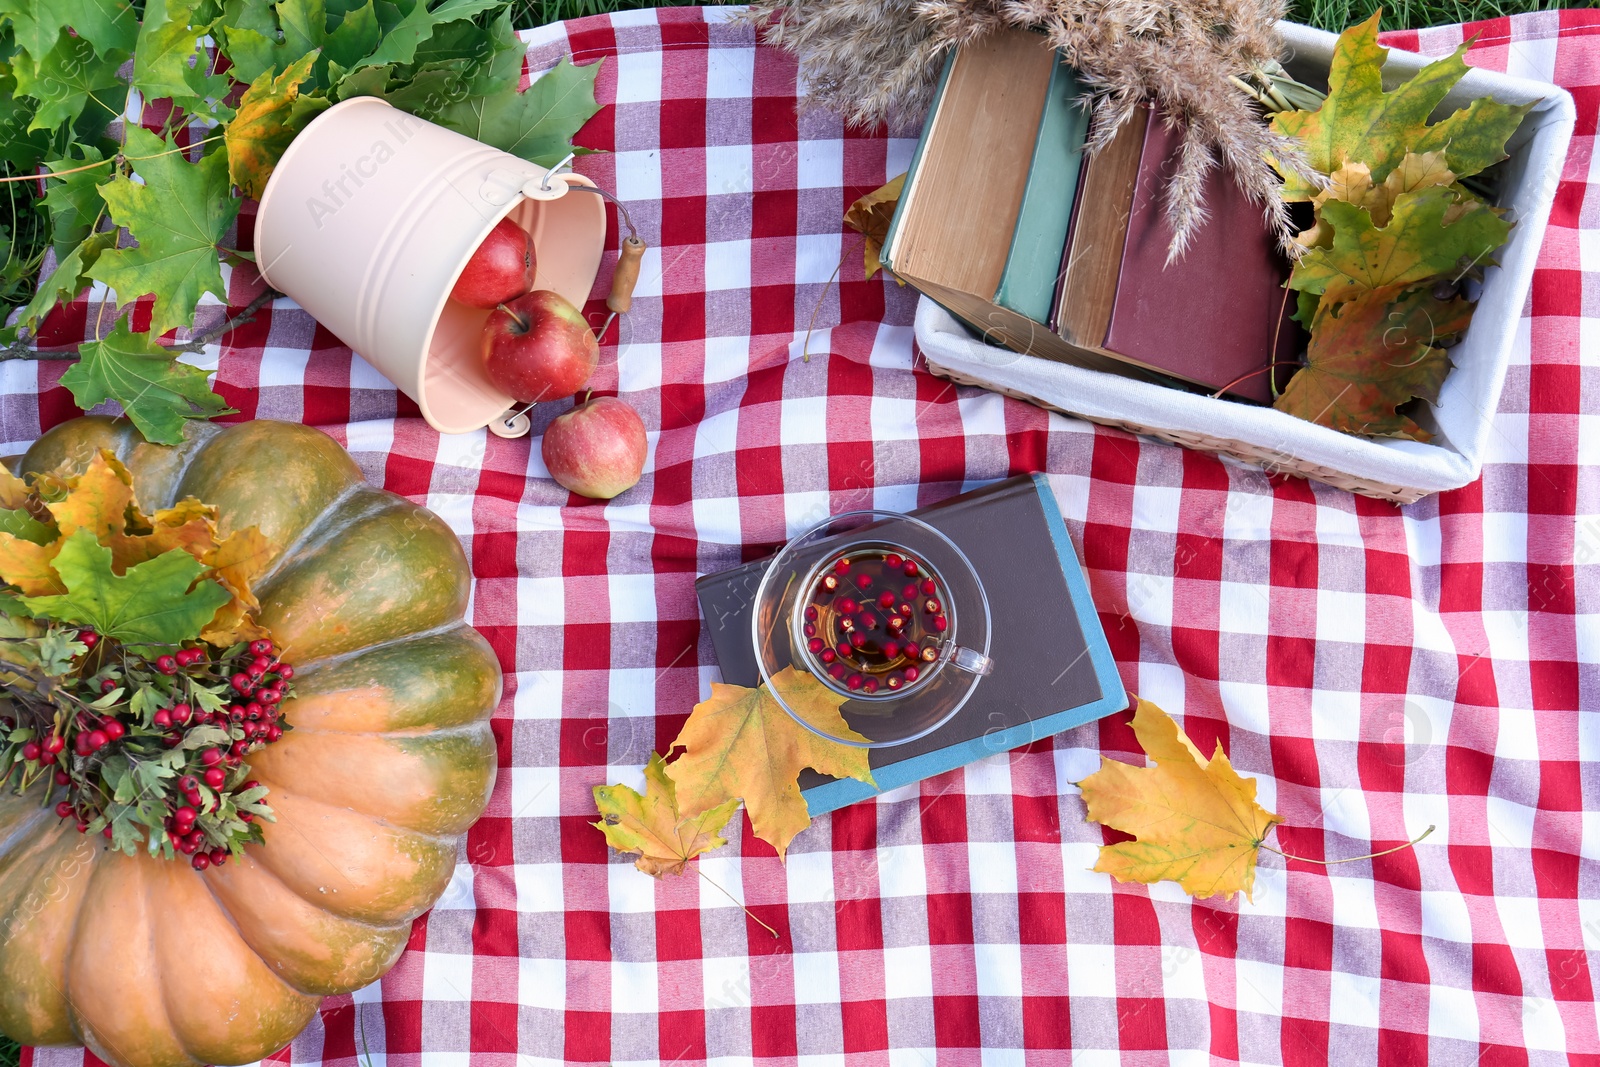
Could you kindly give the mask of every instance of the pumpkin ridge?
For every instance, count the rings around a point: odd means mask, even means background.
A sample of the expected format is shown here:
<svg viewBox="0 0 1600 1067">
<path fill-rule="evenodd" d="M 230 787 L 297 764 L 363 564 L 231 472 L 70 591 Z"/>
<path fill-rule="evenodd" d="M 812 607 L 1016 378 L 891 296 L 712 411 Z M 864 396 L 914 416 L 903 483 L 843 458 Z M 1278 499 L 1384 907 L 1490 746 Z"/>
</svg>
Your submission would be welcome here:
<svg viewBox="0 0 1600 1067">
<path fill-rule="evenodd" d="M 431 627 L 404 634 L 368 645 L 320 657 L 314 656 L 296 660 L 294 665 L 298 676 L 302 676 L 311 669 L 323 669 L 374 651 L 392 647 L 416 639 L 440 636 L 462 629 L 475 629 L 463 619 L 453 619 Z"/>
<path fill-rule="evenodd" d="M 48 808 L 41 807 L 32 815 L 24 817 L 10 833 L 0 840 L 0 860 L 4 860 L 19 842 L 23 842 L 35 832 L 41 823 L 53 814 Z M 51 797 L 55 795 L 52 789 Z"/>
<path fill-rule="evenodd" d="M 254 588 L 258 592 L 277 576 L 290 558 L 297 556 L 318 533 L 328 514 L 349 498 L 364 488 L 371 488 L 366 482 L 358 482 L 349 486 L 332 499 L 287 545 L 283 546 L 277 558 L 271 562 L 254 584 Z"/>
</svg>

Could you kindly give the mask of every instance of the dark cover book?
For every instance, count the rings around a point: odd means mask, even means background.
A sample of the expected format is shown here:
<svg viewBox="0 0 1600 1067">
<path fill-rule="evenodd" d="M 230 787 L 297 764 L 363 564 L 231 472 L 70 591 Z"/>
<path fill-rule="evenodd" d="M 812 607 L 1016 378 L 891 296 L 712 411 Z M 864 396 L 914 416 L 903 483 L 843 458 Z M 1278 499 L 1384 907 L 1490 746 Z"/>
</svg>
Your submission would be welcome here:
<svg viewBox="0 0 1600 1067">
<path fill-rule="evenodd" d="M 1057 503 L 1044 475 L 1014 477 L 911 513 L 948 535 L 969 557 L 990 599 L 992 630 L 989 653 L 995 664 L 994 673 L 982 680 L 964 707 L 946 724 L 920 740 L 870 751 L 870 761 L 879 789 L 851 780 L 835 780 L 806 770 L 799 781 L 813 816 L 1037 740 L 1125 708 L 1128 702 Z M 750 687 L 761 683 L 752 648 L 751 609 L 767 559 L 697 579 L 697 594 L 725 682 Z"/>
<path fill-rule="evenodd" d="M 1212 213 L 1179 260 L 1166 264 L 1171 233 L 1166 221 L 1164 192 L 1183 137 L 1154 115 L 1148 123 L 1105 348 L 1151 368 L 1218 389 L 1254 371 L 1263 371 L 1231 387 L 1231 393 L 1266 403 L 1273 399 L 1265 368 L 1271 360 L 1292 361 L 1299 341 L 1291 292 L 1281 287 L 1291 271 L 1289 261 L 1278 251 L 1259 207 L 1249 202 L 1224 166 L 1213 167 L 1205 182 L 1205 202 Z M 1276 369 L 1282 385 L 1292 368 Z"/>
</svg>

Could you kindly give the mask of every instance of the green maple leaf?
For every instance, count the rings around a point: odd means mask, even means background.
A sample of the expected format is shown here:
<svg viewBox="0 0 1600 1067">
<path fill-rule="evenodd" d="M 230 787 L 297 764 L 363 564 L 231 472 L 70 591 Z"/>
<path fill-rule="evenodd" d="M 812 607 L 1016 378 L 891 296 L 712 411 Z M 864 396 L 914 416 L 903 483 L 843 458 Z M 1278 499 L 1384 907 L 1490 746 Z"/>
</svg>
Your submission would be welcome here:
<svg viewBox="0 0 1600 1067">
<path fill-rule="evenodd" d="M 148 293 L 156 294 L 150 330 L 158 335 L 174 327 L 189 325 L 202 292 L 227 300 L 216 246 L 238 212 L 240 200 L 230 195 L 227 152 L 212 150 L 197 163 L 188 163 L 181 154 L 155 155 L 170 147 L 166 141 L 134 125 L 127 129 L 127 153 L 132 156 L 155 156 L 135 164 L 143 185 L 120 176 L 99 188 L 114 221 L 129 230 L 139 247 L 113 250 L 101 256 L 89 275 L 115 289 L 123 302 Z"/>
<path fill-rule="evenodd" d="M 105 173 L 104 167 L 77 168 L 103 160 L 102 152 L 92 146 L 77 144 L 68 147 L 78 149 L 76 158 L 70 152 L 65 158 L 48 162 L 44 165 L 53 173 L 73 171 L 48 181 L 44 202 L 51 219 L 53 247 L 59 257 L 64 257 L 90 233 L 105 207 L 97 188 Z"/>
<path fill-rule="evenodd" d="M 35 111 L 34 102 L 19 93 L 15 73 L 10 62 L 0 63 L 0 162 L 11 164 L 14 174 L 31 173 L 52 151 L 50 138 L 47 133 L 32 128 Z"/>
<path fill-rule="evenodd" d="M 117 73 L 130 54 L 114 49 L 100 54 L 87 39 L 73 36 L 63 29 L 55 46 L 38 57 L 22 54 L 15 56 L 14 69 L 18 92 L 38 102 L 29 130 L 53 130 L 65 124 L 85 124 L 102 130 L 111 119 L 121 115 L 125 108 L 128 86 Z"/>
<path fill-rule="evenodd" d="M 192 555 L 178 547 L 130 568 L 120 577 L 111 571 L 112 550 L 99 544 L 90 530 L 80 529 L 67 538 L 53 564 L 67 589 L 67 594 L 24 598 L 35 616 L 91 627 L 104 636 L 139 645 L 174 645 L 195 638 L 231 595 L 214 581 L 196 582 L 205 568 Z"/>
<path fill-rule="evenodd" d="M 1381 69 L 1389 51 L 1377 45 L 1378 14 L 1339 35 L 1331 63 L 1328 97 L 1316 111 L 1281 112 L 1273 117 L 1274 130 L 1300 139 L 1312 168 L 1329 175 L 1352 159 L 1369 165 L 1373 182 L 1380 184 L 1408 152 L 1445 151 L 1450 169 L 1458 176 L 1472 175 L 1505 157 L 1504 145 L 1532 105 L 1511 106 L 1484 97 L 1431 126 L 1426 121 L 1468 69 L 1462 57 L 1473 41 L 1464 42 L 1452 55 L 1434 61 L 1390 93 L 1382 90 Z M 1319 190 L 1291 172 L 1286 172 L 1283 196 L 1289 200 L 1310 200 Z"/>
<path fill-rule="evenodd" d="M 34 332 L 47 314 L 60 300 L 71 300 L 89 284 L 88 272 L 104 250 L 115 242 L 115 232 L 90 233 L 65 256 L 60 259 L 54 272 L 40 282 L 39 288 L 30 302 L 22 309 L 14 323 L 16 329 Z"/>
<path fill-rule="evenodd" d="M 438 26 L 462 19 L 470 19 L 481 13 L 501 6 L 505 0 L 447 0 L 430 11 L 423 0 L 419 1 L 403 14 L 399 22 L 388 28 L 377 48 L 368 56 L 359 62 L 358 66 L 375 66 L 393 63 L 412 63 L 420 44 L 432 37 Z"/>
<path fill-rule="evenodd" d="M 1324 304 L 1315 319 L 1305 367 L 1297 371 L 1275 403 L 1276 409 L 1342 432 L 1376 436 L 1403 436 L 1426 442 L 1432 435 L 1396 409 L 1414 398 L 1435 401 L 1450 364 L 1443 348 L 1434 347 L 1435 340 L 1464 331 L 1470 320 L 1474 305 L 1459 298 L 1444 302 L 1434 298 L 1428 285 L 1409 287 L 1405 283 L 1360 293 L 1343 303 Z"/>
<path fill-rule="evenodd" d="M 500 93 L 451 103 L 431 118 L 439 124 L 546 167 L 552 165 L 574 149 L 569 140 L 600 109 L 592 91 L 601 62 L 578 67 L 565 58 L 522 93 Z"/>
<path fill-rule="evenodd" d="M 325 97 L 300 96 L 299 88 L 310 76 L 317 53 L 308 53 L 276 77 L 266 70 L 252 83 L 239 101 L 236 116 L 226 129 L 226 150 L 231 178 L 248 196 L 260 197 L 274 168 L 291 141 L 315 115 L 330 105 Z"/>
<path fill-rule="evenodd" d="M 100 53 L 132 50 L 138 30 L 138 16 L 127 0 L 0 0 L 0 15 L 10 16 L 17 46 L 37 60 L 54 48 L 60 33 L 69 26 Z"/>
<path fill-rule="evenodd" d="M 378 22 L 372 0 L 367 0 L 363 5 L 344 14 L 337 26 L 327 35 L 321 49 L 329 61 L 347 69 L 371 53 L 379 44 L 382 32 Z"/>
<path fill-rule="evenodd" d="M 1461 260 L 1482 262 L 1506 240 L 1512 225 L 1478 201 L 1458 202 L 1451 187 L 1435 186 L 1401 194 L 1394 202 L 1388 224 L 1376 229 L 1367 210 L 1339 200 L 1329 200 L 1320 207 L 1321 220 L 1333 228 L 1332 247 L 1312 249 L 1297 262 L 1288 284 L 1291 289 L 1324 294 L 1323 305 L 1344 297 L 1352 289 L 1375 289 L 1395 284 L 1414 282 L 1456 269 Z"/>
<path fill-rule="evenodd" d="M 48 545 L 56 540 L 58 533 L 49 526 L 36 520 L 25 508 L 0 509 L 0 531 L 39 545 Z"/>
<path fill-rule="evenodd" d="M 80 346 L 80 360 L 61 377 L 61 384 L 70 389 L 77 404 L 86 410 L 108 400 L 117 400 L 141 433 L 149 442 L 173 445 L 182 443 L 183 421 L 193 418 L 209 418 L 234 412 L 208 385 L 209 371 L 177 361 L 174 353 L 154 343 L 153 333 L 131 333 L 124 318 L 106 338 Z"/>
<path fill-rule="evenodd" d="M 149 99 L 170 98 L 177 106 L 215 118 L 225 117 L 229 109 L 217 102 L 226 95 L 229 78 L 225 75 L 207 75 L 210 58 L 200 44 L 200 38 L 209 31 L 210 23 L 197 17 L 206 0 L 149 0 L 134 52 L 133 84 Z"/>
<path fill-rule="evenodd" d="M 253 84 L 264 72 L 280 73 L 309 53 L 321 48 L 326 38 L 326 14 L 323 0 L 281 0 L 269 9 L 276 13 L 276 20 L 267 15 L 268 5 L 256 2 L 254 14 L 234 16 L 236 9 L 230 3 L 222 21 L 225 53 L 236 68 L 230 73 L 238 80 Z"/>
</svg>

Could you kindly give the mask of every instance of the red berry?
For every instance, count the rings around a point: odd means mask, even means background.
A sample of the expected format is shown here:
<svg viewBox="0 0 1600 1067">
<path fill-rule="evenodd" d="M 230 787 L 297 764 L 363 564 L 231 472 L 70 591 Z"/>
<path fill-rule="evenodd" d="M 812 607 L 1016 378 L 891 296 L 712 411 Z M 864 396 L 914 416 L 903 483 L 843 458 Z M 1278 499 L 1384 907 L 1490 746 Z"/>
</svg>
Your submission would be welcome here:
<svg viewBox="0 0 1600 1067">
<path fill-rule="evenodd" d="M 22 756 L 25 761 L 38 761 L 42 751 L 40 746 L 36 743 L 32 742 L 27 742 L 22 747 Z"/>
<path fill-rule="evenodd" d="M 902 573 L 907 577 L 915 577 L 919 572 L 918 564 L 914 561 L 909 559 L 903 564 Z"/>
<path fill-rule="evenodd" d="M 938 649 L 930 645 L 922 648 L 921 653 L 921 658 L 923 662 L 931 663 L 938 659 Z"/>
<path fill-rule="evenodd" d="M 888 641 L 882 647 L 882 653 L 884 657 L 891 660 L 897 657 L 900 651 L 900 647 L 898 643 L 894 641 Z"/>
<path fill-rule="evenodd" d="M 202 765 L 209 768 L 214 767 L 222 761 L 223 757 L 223 753 L 218 748 L 209 748 L 201 751 L 200 758 Z"/>
<path fill-rule="evenodd" d="M 90 750 L 88 747 L 87 732 L 80 732 L 75 736 L 74 743 L 74 750 L 80 756 L 86 756 L 90 754 Z"/>
<path fill-rule="evenodd" d="M 843 664 L 835 663 L 829 670 L 830 676 L 837 680 L 841 680 L 846 676 L 847 669 Z"/>
<path fill-rule="evenodd" d="M 254 655 L 270 655 L 274 650 L 274 645 L 269 639 L 258 639 L 249 644 L 249 651 Z"/>
<path fill-rule="evenodd" d="M 91 649 L 97 645 L 100 639 L 100 635 L 91 629 L 78 632 L 77 639 L 87 647 Z"/>
<path fill-rule="evenodd" d="M 918 588 L 916 583 L 908 583 L 902 590 L 902 595 L 905 600 L 910 600 L 915 599 L 918 594 Z"/>
<path fill-rule="evenodd" d="M 821 579 L 819 591 L 819 595 L 823 595 L 830 594 L 837 590 L 839 583 L 838 577 L 832 574 L 828 574 Z"/>
<path fill-rule="evenodd" d="M 230 711 L 229 716 L 230 721 L 237 723 L 243 722 L 247 717 L 247 712 L 242 708 L 235 707 Z M 259 706 L 252 704 L 251 707 Z"/>
<path fill-rule="evenodd" d="M 887 590 L 879 595 L 878 600 L 879 606 L 884 609 L 889 609 L 894 605 L 895 597 L 892 591 Z"/>
<path fill-rule="evenodd" d="M 891 690 L 900 688 L 904 683 L 904 678 L 899 674 L 890 674 L 886 679 L 885 685 Z"/>
<path fill-rule="evenodd" d="M 945 632 L 948 626 L 948 620 L 945 616 L 941 615 L 935 617 L 932 621 L 933 629 L 937 632 Z"/>
<path fill-rule="evenodd" d="M 100 690 L 102 694 L 109 693 L 118 687 L 118 683 L 113 679 L 108 678 L 103 680 L 100 684 Z"/>
<path fill-rule="evenodd" d="M 872 580 L 871 576 L 863 573 L 857 575 L 855 580 L 858 587 L 864 590 L 870 588 L 872 584 Z"/>
<path fill-rule="evenodd" d="M 821 660 L 825 664 L 833 663 L 836 659 L 837 655 L 833 649 L 829 648 L 824 648 L 820 655 Z"/>
<path fill-rule="evenodd" d="M 44 743 L 43 747 L 45 751 L 53 753 L 60 753 L 65 747 L 65 741 L 60 735 L 51 735 Z"/>
<path fill-rule="evenodd" d="M 292 680 L 294 676 L 294 669 L 291 665 L 285 664 L 281 664 L 278 670 L 280 681 L 285 682 Z"/>
<path fill-rule="evenodd" d="M 850 561 L 846 558 L 841 558 L 834 563 L 834 571 L 840 575 L 849 571 L 851 566 Z"/>
<path fill-rule="evenodd" d="M 860 648 L 864 646 L 866 642 L 865 635 L 859 632 L 850 634 L 850 645 L 854 648 Z"/>
<path fill-rule="evenodd" d="M 899 615 L 908 619 L 914 615 L 914 610 L 910 604 L 901 604 L 897 610 Z"/>
<path fill-rule="evenodd" d="M 70 776 L 67 772 L 58 770 L 54 775 L 54 780 L 57 785 L 68 785 L 71 781 Z"/>
<path fill-rule="evenodd" d="M 903 559 L 898 553 L 891 553 L 886 556 L 884 561 L 887 567 L 892 568 L 900 568 L 903 564 Z"/>
<path fill-rule="evenodd" d="M 817 632 L 817 628 L 815 624 L 807 621 L 803 626 L 803 634 L 808 637 L 814 637 Z"/>
<path fill-rule="evenodd" d="M 87 744 L 91 751 L 96 751 L 104 747 L 109 741 L 109 739 L 103 730 L 98 729 L 90 732 L 87 736 Z"/>
<path fill-rule="evenodd" d="M 929 597 L 922 605 L 924 612 L 928 614 L 937 615 L 942 613 L 942 606 L 936 598 Z"/>
<path fill-rule="evenodd" d="M 192 858 L 191 863 L 194 870 L 199 871 L 205 871 L 211 864 L 208 855 L 201 853 L 197 853 Z"/>
<path fill-rule="evenodd" d="M 76 825 L 77 832 L 83 834 L 87 832 L 89 824 L 86 822 L 79 820 Z"/>
<path fill-rule="evenodd" d="M 867 629 L 872 629 L 878 626 L 880 621 L 877 616 L 869 612 L 865 614 L 861 617 L 861 625 Z"/>
<path fill-rule="evenodd" d="M 924 579 L 920 585 L 920 591 L 926 595 L 933 595 L 936 591 L 936 585 L 932 579 Z"/>
<path fill-rule="evenodd" d="M 856 674 L 851 674 L 846 681 L 847 688 L 853 691 L 861 688 L 864 682 L 864 677 L 858 673 Z"/>
<path fill-rule="evenodd" d="M 47 766 L 55 764 L 57 760 L 57 754 L 49 751 L 43 751 L 38 760 L 41 765 Z"/>
<path fill-rule="evenodd" d="M 820 653 L 825 646 L 823 640 L 817 637 L 811 637 L 807 646 L 810 652 L 814 654 Z"/>
<path fill-rule="evenodd" d="M 268 727 L 266 738 L 269 743 L 278 741 L 282 736 L 283 732 L 281 727 L 274 723 Z"/>
<path fill-rule="evenodd" d="M 233 743 L 230 747 L 230 755 L 237 756 L 242 756 L 248 749 L 248 745 L 245 741 L 241 740 Z"/>
<path fill-rule="evenodd" d="M 916 681 L 919 675 L 919 669 L 914 666 L 907 666 L 904 671 L 904 676 L 907 683 Z"/>
<path fill-rule="evenodd" d="M 127 730 L 119 720 L 111 719 L 106 721 L 102 728 L 105 735 L 110 741 L 115 741 L 123 737 Z"/>
<path fill-rule="evenodd" d="M 906 656 L 911 659 L 918 659 L 920 656 L 920 648 L 914 643 L 908 643 L 905 647 L 904 651 Z"/>
<path fill-rule="evenodd" d="M 255 816 L 250 812 L 246 811 L 238 812 L 238 818 L 245 823 L 253 822 Z"/>
<path fill-rule="evenodd" d="M 172 720 L 170 710 L 165 708 L 156 710 L 152 717 L 152 721 L 155 726 L 165 730 L 172 725 Z"/>
<path fill-rule="evenodd" d="M 196 809 L 185 805 L 175 810 L 172 817 L 175 823 L 181 826 L 191 827 L 198 816 Z M 190 831 L 186 828 L 180 832 L 187 833 Z"/>
<path fill-rule="evenodd" d="M 259 788 L 261 784 L 256 780 L 246 780 L 239 788 L 239 792 L 247 792 Z"/>
<path fill-rule="evenodd" d="M 102 829 L 102 836 L 108 840 L 112 838 L 112 830 L 109 824 Z"/>
<path fill-rule="evenodd" d="M 270 705 L 279 702 L 283 695 L 275 689 L 257 690 L 257 699 L 261 704 Z"/>
<path fill-rule="evenodd" d="M 211 850 L 210 857 L 213 866 L 222 866 L 226 861 L 229 854 L 226 848 L 218 847 Z"/>
<path fill-rule="evenodd" d="M 860 610 L 860 606 L 853 598 L 845 597 L 839 600 L 836 606 L 839 612 L 845 615 L 854 615 Z"/>
<path fill-rule="evenodd" d="M 180 778 L 178 783 L 181 791 L 185 793 L 195 792 L 198 787 L 198 781 L 193 775 L 185 775 Z"/>
<path fill-rule="evenodd" d="M 62 801 L 56 805 L 55 809 L 57 816 L 64 819 L 71 817 L 75 811 L 72 804 L 66 801 Z"/>
<path fill-rule="evenodd" d="M 162 655 L 157 658 L 155 665 L 158 671 L 165 674 L 172 674 L 176 673 L 178 665 L 176 659 L 171 655 Z"/>
<path fill-rule="evenodd" d="M 230 679 L 230 683 L 234 689 L 241 693 L 248 693 L 253 687 L 253 682 L 247 674 L 240 672 L 232 675 Z"/>
<path fill-rule="evenodd" d="M 805 608 L 804 617 L 807 621 L 815 621 L 818 617 L 818 609 L 813 605 L 809 605 Z"/>
<path fill-rule="evenodd" d="M 869 677 L 864 680 L 862 688 L 863 692 L 867 694 L 875 693 L 879 687 L 878 681 L 874 678 Z"/>
<path fill-rule="evenodd" d="M 186 703 L 180 703 L 173 706 L 170 712 L 170 717 L 173 722 L 181 725 L 187 723 L 190 719 L 193 713 L 191 706 Z"/>
</svg>

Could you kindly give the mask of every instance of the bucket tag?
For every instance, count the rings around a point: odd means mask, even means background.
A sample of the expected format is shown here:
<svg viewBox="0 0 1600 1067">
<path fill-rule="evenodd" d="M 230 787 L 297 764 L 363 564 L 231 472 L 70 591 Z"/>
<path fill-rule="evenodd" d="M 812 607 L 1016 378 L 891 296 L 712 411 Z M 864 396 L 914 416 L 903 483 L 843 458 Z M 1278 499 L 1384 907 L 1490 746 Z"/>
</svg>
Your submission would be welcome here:
<svg viewBox="0 0 1600 1067">
<path fill-rule="evenodd" d="M 496 207 L 503 206 L 519 194 L 526 179 L 526 175 L 504 168 L 495 168 L 486 175 L 479 190 L 479 195 L 482 200 Z"/>
</svg>

